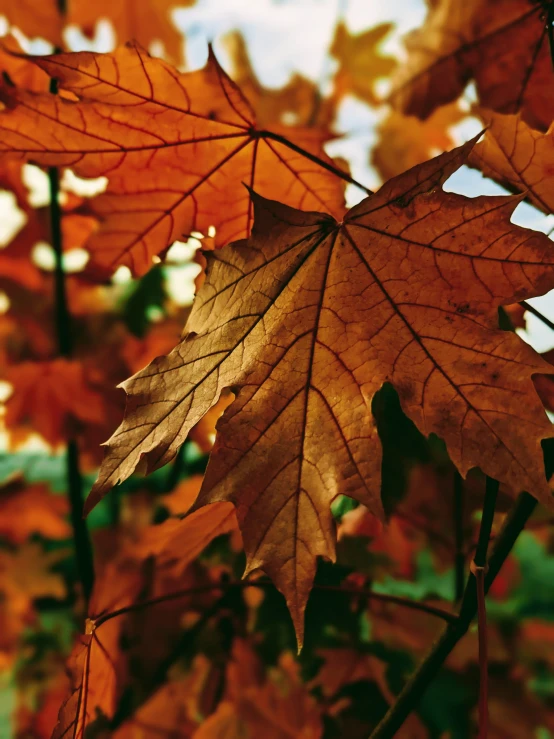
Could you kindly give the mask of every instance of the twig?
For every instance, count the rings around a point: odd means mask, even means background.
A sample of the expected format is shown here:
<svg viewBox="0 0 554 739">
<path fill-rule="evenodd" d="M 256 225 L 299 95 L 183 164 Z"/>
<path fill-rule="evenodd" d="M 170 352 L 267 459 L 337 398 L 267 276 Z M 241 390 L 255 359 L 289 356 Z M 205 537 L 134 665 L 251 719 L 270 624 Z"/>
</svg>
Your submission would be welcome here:
<svg viewBox="0 0 554 739">
<path fill-rule="evenodd" d="M 464 540 L 464 496 L 463 481 L 461 476 L 457 469 L 455 469 L 453 482 L 454 502 L 453 508 L 455 544 L 454 566 L 455 588 L 455 603 L 461 602 L 463 596 L 465 581 L 465 563 Z"/>
<path fill-rule="evenodd" d="M 180 590 L 159 597 L 128 605 L 108 613 L 104 613 L 92 619 L 97 630 L 105 622 L 117 617 L 158 604 L 192 595 L 196 595 L 221 590 L 226 590 L 230 588 L 246 588 L 250 587 L 267 588 L 274 588 L 273 583 L 269 580 L 259 579 L 224 582 L 212 585 Z M 319 585 L 314 585 L 314 590 L 334 592 L 339 592 L 398 605 L 422 611 L 451 623 L 457 621 L 457 615 L 438 607 L 432 606 L 405 598 L 372 591 L 362 588 L 353 588 L 337 586 Z"/>
<path fill-rule="evenodd" d="M 477 602 L 480 679 L 479 710 L 479 739 L 486 739 L 488 735 L 488 651 L 484 578 L 486 571 L 487 554 L 499 485 L 498 481 L 487 476 L 485 498 L 477 546 L 471 570 L 475 578 L 475 583 Z"/>
<path fill-rule="evenodd" d="M 55 257 L 54 278 L 54 300 L 55 324 L 59 355 L 65 358 L 71 358 L 73 351 L 73 340 L 70 311 L 68 307 L 63 257 L 62 215 L 59 201 L 60 189 L 58 168 L 50 168 L 48 172 L 50 203 L 50 216 L 52 245 Z M 94 575 L 92 549 L 87 524 L 83 516 L 83 506 L 84 500 L 82 478 L 80 470 L 78 445 L 75 438 L 69 438 L 66 451 L 66 470 L 70 508 L 70 517 L 72 526 L 78 572 L 87 608 L 94 582 Z M 53 94 L 57 91 L 56 83 L 53 79 L 50 89 Z"/>
<path fill-rule="evenodd" d="M 526 301 L 521 301 L 520 305 L 535 316 L 551 329 L 554 330 L 554 322 L 549 319 L 541 313 L 539 311 Z"/>
<path fill-rule="evenodd" d="M 458 620 L 447 625 L 439 638 L 408 681 L 387 713 L 371 735 L 371 739 L 392 739 L 412 710 L 416 708 L 421 698 L 454 647 L 467 631 L 476 613 L 477 607 L 476 579 L 471 575 L 467 583 Z M 511 508 L 494 543 L 489 561 L 489 567 L 484 579 L 484 590 L 487 592 L 537 504 L 536 500 L 527 493 L 522 493 Z"/>
</svg>

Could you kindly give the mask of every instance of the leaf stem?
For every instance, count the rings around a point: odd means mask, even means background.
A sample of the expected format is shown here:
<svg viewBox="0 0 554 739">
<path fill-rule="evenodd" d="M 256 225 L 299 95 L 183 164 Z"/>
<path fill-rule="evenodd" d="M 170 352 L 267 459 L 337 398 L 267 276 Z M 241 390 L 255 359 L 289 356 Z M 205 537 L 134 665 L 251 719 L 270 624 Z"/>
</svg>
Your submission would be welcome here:
<svg viewBox="0 0 554 739">
<path fill-rule="evenodd" d="M 308 159 L 347 182 L 354 185 L 369 195 L 373 194 L 373 191 L 367 188 L 331 162 L 326 161 L 288 140 L 287 138 L 269 130 L 264 130 L 259 132 L 260 138 L 269 139 L 280 143 L 299 154 Z"/>
<path fill-rule="evenodd" d="M 412 710 L 416 708 L 421 698 L 452 650 L 467 631 L 476 613 L 477 607 L 477 594 L 475 578 L 471 574 L 467 583 L 458 619 L 446 626 L 439 638 L 408 681 L 387 713 L 371 735 L 370 739 L 392 739 Z M 537 500 L 525 492 L 519 496 L 508 514 L 494 543 L 489 561 L 489 567 L 484 579 L 484 590 L 487 592 L 536 506 Z"/>
<path fill-rule="evenodd" d="M 54 311 L 58 353 L 61 357 L 70 358 L 73 353 L 73 339 L 70 310 L 68 306 L 63 256 L 62 216 L 59 199 L 60 189 L 59 172 L 57 168 L 49 168 L 48 173 L 49 182 L 51 239 L 55 257 L 54 278 Z M 66 471 L 70 509 L 70 513 L 78 572 L 87 608 L 94 582 L 94 575 L 92 549 L 87 524 L 83 516 L 83 506 L 84 502 L 82 478 L 80 469 L 78 444 L 75 438 L 69 438 L 66 451 Z M 53 93 L 57 92 L 56 84 L 53 80 L 50 88 Z"/>
</svg>

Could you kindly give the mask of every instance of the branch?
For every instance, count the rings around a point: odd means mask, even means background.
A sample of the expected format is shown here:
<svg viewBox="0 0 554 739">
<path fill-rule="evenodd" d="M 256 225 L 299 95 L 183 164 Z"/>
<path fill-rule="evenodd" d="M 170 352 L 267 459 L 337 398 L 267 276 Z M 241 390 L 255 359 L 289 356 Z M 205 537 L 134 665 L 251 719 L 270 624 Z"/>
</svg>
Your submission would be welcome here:
<svg viewBox="0 0 554 739">
<path fill-rule="evenodd" d="M 454 523 L 455 545 L 454 567 L 455 581 L 455 603 L 461 602 L 464 590 L 465 574 L 464 530 L 464 494 L 463 481 L 461 475 L 455 468 L 453 485 L 454 491 L 454 502 L 453 511 Z"/>
<path fill-rule="evenodd" d="M 499 486 L 499 482 L 487 476 L 485 498 L 477 546 L 471 570 L 475 578 L 475 583 L 477 598 L 480 683 L 479 706 L 479 737 L 485 739 L 488 734 L 488 650 L 484 578 L 486 570 L 487 555 Z"/>
<path fill-rule="evenodd" d="M 416 706 L 452 650 L 467 631 L 476 613 L 477 607 L 477 594 L 475 577 L 471 574 L 467 583 L 458 619 L 446 626 L 441 635 L 409 680 L 385 716 L 373 732 L 370 739 L 392 739 L 407 717 Z M 537 504 L 537 500 L 524 491 L 517 499 L 507 516 L 493 546 L 484 585 L 487 592 Z"/>
<path fill-rule="evenodd" d="M 158 604 L 192 595 L 202 594 L 219 590 L 223 591 L 234 588 L 246 588 L 250 587 L 267 588 L 275 587 L 270 580 L 260 579 L 254 581 L 246 580 L 224 582 L 212 585 L 185 589 L 147 600 L 125 606 L 111 612 L 102 614 L 92 619 L 97 630 L 105 622 L 117 617 Z M 340 592 L 366 598 L 394 604 L 425 612 L 451 623 L 457 622 L 457 616 L 441 608 L 400 597 L 372 591 L 362 588 L 353 588 L 337 586 L 319 585 L 314 585 L 314 590 L 334 592 Z"/>
<path fill-rule="evenodd" d="M 58 168 L 49 168 L 48 173 L 49 182 L 51 238 L 55 257 L 54 280 L 54 306 L 57 341 L 59 355 L 65 358 L 71 358 L 73 351 L 73 337 L 70 312 L 68 306 L 63 258 L 62 215 L 59 201 L 60 189 Z M 66 456 L 66 470 L 70 511 L 78 573 L 87 607 L 92 591 L 94 580 L 94 575 L 92 549 L 87 525 L 83 515 L 84 500 L 82 478 L 80 470 L 78 445 L 75 438 L 70 438 L 67 445 Z M 56 82 L 52 81 L 51 92 L 55 93 L 57 89 Z"/>
<path fill-rule="evenodd" d="M 547 326 L 552 330 L 554 330 L 554 323 L 526 301 L 521 301 L 520 305 L 535 316 L 540 320 Z"/>
<path fill-rule="evenodd" d="M 262 138 L 276 141 L 286 146 L 292 150 L 315 163 L 345 181 L 354 185 L 369 195 L 373 194 L 373 191 L 357 181 L 348 174 L 333 164 L 322 159 L 290 141 L 285 137 L 271 131 L 263 130 L 258 133 L 259 137 Z"/>
</svg>

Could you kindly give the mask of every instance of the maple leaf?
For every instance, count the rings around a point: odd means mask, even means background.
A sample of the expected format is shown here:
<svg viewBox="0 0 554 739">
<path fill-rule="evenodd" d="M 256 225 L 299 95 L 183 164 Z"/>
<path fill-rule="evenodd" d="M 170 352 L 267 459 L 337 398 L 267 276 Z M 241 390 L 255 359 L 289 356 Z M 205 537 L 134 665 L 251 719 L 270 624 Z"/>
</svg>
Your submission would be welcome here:
<svg viewBox="0 0 554 739">
<path fill-rule="evenodd" d="M 152 596 L 163 601 L 163 597 L 194 584 L 194 574 L 185 570 L 214 538 L 236 528 L 236 519 L 233 508 L 228 502 L 214 507 L 197 511 L 184 520 L 167 519 L 163 524 L 142 527 L 135 540 L 124 532 L 104 531 L 108 538 L 97 537 L 96 580 L 85 634 L 80 635 L 68 664 L 72 675 L 72 691 L 60 710 L 59 721 L 53 739 L 70 736 L 74 739 L 82 739 L 93 726 L 101 727 L 104 720 L 112 718 L 128 674 L 126 663 L 129 656 L 122 654 L 120 643 L 132 614 L 125 616 L 126 611 L 132 612 L 132 605 L 145 599 L 144 589 L 147 580 L 144 564 L 155 556 L 156 568 Z M 158 603 L 158 609 L 142 609 L 151 620 L 139 624 L 141 639 L 148 633 L 150 622 L 157 628 L 165 627 L 158 635 L 155 648 L 152 644 L 143 659 L 155 659 L 159 657 L 158 650 L 167 646 L 165 642 L 175 636 L 175 618 L 169 620 L 169 625 L 165 623 Z M 177 626 L 184 607 L 188 602 L 185 592 L 180 599 L 169 600 L 170 616 L 177 617 Z M 133 676 L 138 671 L 136 658 L 132 665 Z M 123 614 L 114 618 L 110 615 L 123 609 Z M 107 540 L 115 544 L 115 551 L 110 550 Z M 131 523 L 136 526 L 136 511 Z"/>
<path fill-rule="evenodd" d="M 426 121 L 421 121 L 413 116 L 405 116 L 393 110 L 377 127 L 378 140 L 371 153 L 371 162 L 377 169 L 381 177 L 385 181 L 427 160 L 438 153 L 451 149 L 455 144 L 449 131 L 450 127 L 455 125 L 463 119 L 465 114 L 456 103 L 438 109 Z"/>
<path fill-rule="evenodd" d="M 520 114 L 514 115 L 503 115 L 483 110 L 479 113 L 487 128 L 483 141 L 478 143 L 468 160 L 468 164 L 481 170 L 484 175 L 493 179 L 511 191 L 522 192 L 537 208 L 548 214 L 554 212 L 554 122 L 546 133 L 535 130 L 525 123 Z"/>
<path fill-rule="evenodd" d="M 46 538 L 55 540 L 68 539 L 71 535 L 71 529 L 65 517 L 68 512 L 68 503 L 65 497 L 51 493 L 45 484 L 26 485 L 21 474 L 14 474 L 0 484 L 0 535 L 15 544 L 21 544 L 33 534 L 37 533 Z"/>
<path fill-rule="evenodd" d="M 522 118 L 530 125 L 543 130 L 547 129 L 554 117 L 554 101 L 550 92 L 554 84 L 554 78 L 543 3 L 524 0 L 505 0 L 501 4 L 493 0 L 475 0 L 462 4 L 454 0 L 428 0 L 428 14 L 424 25 L 407 36 L 405 42 L 409 57 L 397 74 L 391 99 L 392 104 L 405 113 L 425 118 L 439 105 L 455 100 L 462 92 L 469 81 L 474 79 L 481 105 L 502 113 L 514 113 L 521 111 Z"/>
<path fill-rule="evenodd" d="M 20 44 L 12 34 L 0 38 L 0 70 L 7 81 L 11 84 L 30 90 L 37 92 L 46 92 L 49 88 L 49 79 L 47 74 L 39 68 L 24 54 Z M 37 13 L 34 13 L 32 17 L 37 18 Z"/>
<path fill-rule="evenodd" d="M 380 99 L 375 90 L 375 84 L 381 78 L 387 77 L 395 67 L 396 63 L 393 57 L 381 55 L 379 48 L 382 43 L 394 26 L 389 23 L 384 23 L 358 34 L 351 34 L 344 23 L 340 22 L 337 26 L 330 50 L 331 55 L 340 63 L 334 78 L 334 94 L 338 100 L 348 94 L 352 94 L 371 105 L 379 104 Z"/>
<path fill-rule="evenodd" d="M 197 718 L 200 712 L 197 705 L 209 676 L 211 665 L 204 655 L 200 654 L 195 657 L 189 674 L 175 676 L 161 687 L 144 705 L 140 707 L 135 716 L 123 725 L 114 734 L 114 739 L 135 739 L 139 736 L 146 736 L 145 732 L 149 732 L 153 736 L 175 736 L 181 738 L 192 737 L 197 726 Z"/>
<path fill-rule="evenodd" d="M 235 504 L 247 555 L 247 571 L 263 568 L 285 595 L 299 635 L 306 601 L 314 576 L 316 555 L 335 557 L 335 530 L 329 505 L 339 493 L 351 496 L 381 516 L 380 486 L 381 450 L 371 408 L 372 396 L 388 381 L 396 388 L 404 411 L 424 434 L 436 433 L 445 440 L 451 457 L 463 476 L 475 465 L 516 492 L 525 488 L 547 503 L 552 499 L 544 474 L 540 441 L 553 432 L 534 389 L 530 375 L 549 372 L 549 365 L 515 334 L 498 330 L 497 306 L 550 290 L 554 282 L 553 246 L 546 236 L 510 224 L 509 217 L 520 198 L 511 196 L 469 198 L 442 191 L 440 186 L 467 158 L 472 142 L 396 177 L 350 211 L 341 224 L 325 214 L 301 212 L 255 196 L 256 219 L 251 239 L 210 254 L 209 273 L 194 303 L 184 339 L 167 357 L 160 358 L 122 385 L 128 394 L 126 418 L 107 444 L 107 454 L 86 506 L 89 511 L 103 494 L 138 468 L 148 472 L 170 461 L 190 430 L 229 386 L 239 395 L 217 424 L 218 435 L 196 507 L 228 499 Z"/>
<path fill-rule="evenodd" d="M 317 676 L 312 682 L 311 687 L 320 686 L 324 695 L 329 698 L 335 695 L 344 685 L 360 681 L 374 681 L 386 686 L 385 674 L 386 664 L 373 655 L 346 647 L 344 648 L 327 648 L 318 650 L 317 655 L 323 660 L 323 664 L 319 670 Z"/>
<path fill-rule="evenodd" d="M 206 720 L 194 734 L 194 739 L 215 739 L 219 737 L 262 737 L 269 739 L 289 739 L 294 736 L 303 739 L 320 739 L 323 735 L 321 712 L 315 701 L 301 682 L 298 673 L 298 666 L 293 660 L 290 653 L 284 653 L 280 658 L 278 667 L 271 670 L 267 679 L 262 685 L 250 684 L 243 685 L 241 690 L 220 703 L 215 713 Z"/>
<path fill-rule="evenodd" d="M 13 392 L 7 404 L 6 423 L 9 428 L 27 423 L 29 419 L 33 419 L 33 429 L 42 435 L 45 440 L 54 446 L 67 438 L 68 428 L 74 420 L 88 424 L 102 424 L 104 418 L 103 397 L 88 384 L 83 365 L 77 361 L 70 361 L 63 358 L 50 361 L 40 362 L 24 362 L 8 367 L 6 378 L 13 386 Z"/>
<path fill-rule="evenodd" d="M 196 0 L 142 0 L 140 5 L 123 0 L 98 0 L 93 4 L 85 0 L 69 0 L 67 22 L 82 27 L 86 33 L 90 33 L 100 18 L 106 18 L 111 22 L 120 43 L 135 41 L 147 48 L 155 41 L 162 41 L 164 45 L 165 57 L 180 64 L 183 60 L 184 38 L 173 23 L 171 17 L 172 8 L 191 6 Z"/>
<path fill-rule="evenodd" d="M 242 182 L 254 187 L 262 194 L 301 208 L 324 208 L 338 216 L 342 215 L 344 183 L 322 148 L 329 135 L 325 130 L 274 126 L 269 130 L 257 127 L 252 109 L 236 85 L 228 78 L 211 52 L 205 69 L 181 74 L 164 61 L 150 58 L 141 48 L 130 46 L 109 54 L 76 53 L 34 58 L 37 64 L 59 81 L 60 87 L 79 97 L 78 103 L 50 95 L 36 95 L 5 87 L 1 96 L 8 108 L 0 117 L 1 148 L 12 156 L 18 154 L 43 165 L 70 166 L 82 177 L 110 176 L 107 191 L 93 200 L 96 213 L 104 220 L 102 227 L 87 243 L 95 263 L 104 269 L 126 264 L 139 274 L 151 268 L 152 258 L 183 234 L 215 226 L 219 245 L 248 234 L 252 219 L 252 207 Z"/>
</svg>

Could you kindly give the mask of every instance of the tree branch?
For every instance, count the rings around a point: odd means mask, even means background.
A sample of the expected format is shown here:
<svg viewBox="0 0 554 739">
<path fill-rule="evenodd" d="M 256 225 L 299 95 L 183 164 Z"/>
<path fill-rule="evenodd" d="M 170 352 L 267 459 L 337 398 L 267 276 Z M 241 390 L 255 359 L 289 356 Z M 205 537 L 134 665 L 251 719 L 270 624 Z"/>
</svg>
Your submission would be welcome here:
<svg viewBox="0 0 554 739">
<path fill-rule="evenodd" d="M 454 566 L 455 588 L 455 603 L 461 602 L 463 596 L 465 579 L 465 563 L 464 540 L 464 496 L 463 481 L 461 476 L 457 469 L 455 469 L 453 482 L 454 502 L 453 510 L 455 543 Z"/>
<path fill-rule="evenodd" d="M 48 173 L 49 182 L 51 238 L 55 257 L 54 278 L 54 305 L 55 325 L 59 356 L 69 359 L 73 353 L 73 338 L 70 311 L 68 307 L 63 256 L 62 215 L 59 200 L 60 191 L 59 172 L 57 168 L 49 168 Z M 83 506 L 84 502 L 82 478 L 80 470 L 78 445 L 75 438 L 69 438 L 66 451 L 66 471 L 70 509 L 70 513 L 78 572 L 87 608 L 94 582 L 94 575 L 92 549 L 87 524 L 83 516 Z M 50 88 L 53 93 L 58 90 L 54 79 Z"/>
<path fill-rule="evenodd" d="M 521 301 L 520 305 L 535 316 L 540 320 L 547 326 L 552 330 L 554 330 L 554 323 L 526 301 Z"/>
<path fill-rule="evenodd" d="M 458 619 L 446 626 L 441 635 L 409 680 L 385 716 L 373 732 L 370 739 L 392 739 L 412 710 L 416 708 L 421 698 L 452 650 L 467 631 L 476 613 L 477 607 L 477 594 L 475 577 L 471 574 L 467 583 Z M 485 592 L 487 592 L 537 504 L 536 499 L 524 492 L 519 496 L 508 514 L 492 548 L 488 571 L 485 577 Z"/>
<path fill-rule="evenodd" d="M 498 481 L 487 476 L 485 498 L 477 546 L 471 570 L 475 578 L 475 584 L 477 600 L 480 682 L 479 709 L 479 737 L 486 739 L 488 732 L 488 650 L 484 580 L 487 556 L 499 485 Z"/>
</svg>

